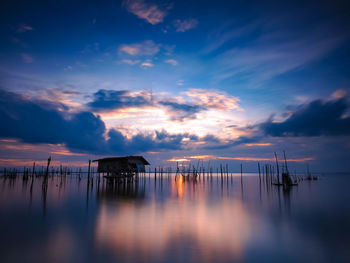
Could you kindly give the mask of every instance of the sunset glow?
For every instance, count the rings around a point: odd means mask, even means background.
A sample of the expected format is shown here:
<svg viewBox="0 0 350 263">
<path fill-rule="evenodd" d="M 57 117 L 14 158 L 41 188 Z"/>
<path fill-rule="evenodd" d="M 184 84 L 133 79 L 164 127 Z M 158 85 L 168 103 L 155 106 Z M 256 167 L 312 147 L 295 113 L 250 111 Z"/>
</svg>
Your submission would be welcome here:
<svg viewBox="0 0 350 263">
<path fill-rule="evenodd" d="M 1 59 L 0 115 L 2 126 L 0 132 L 0 159 L 17 159 L 20 166 L 28 157 L 42 162 L 51 155 L 57 162 L 85 162 L 90 159 L 111 156 L 142 155 L 149 159 L 153 167 L 194 160 L 224 160 L 237 170 L 241 161 L 249 162 L 247 170 L 256 171 L 255 161 L 270 162 L 276 152 L 280 160 L 284 150 L 297 169 L 306 169 L 303 163 L 312 161 L 313 166 L 326 169 L 349 170 L 348 158 L 350 129 L 349 104 L 348 43 L 350 38 L 346 16 L 332 8 L 338 4 L 300 5 L 290 3 L 290 9 L 279 3 L 263 5 L 255 2 L 242 4 L 242 10 L 234 3 L 222 1 L 215 3 L 194 1 L 189 9 L 182 1 L 124 0 L 111 4 L 105 3 L 100 5 L 103 11 L 92 12 L 86 5 L 77 5 L 63 1 L 52 9 L 61 10 L 57 16 L 48 16 L 44 6 L 40 9 L 28 4 L 20 10 L 11 5 L 6 5 L 1 26 L 4 41 L 0 49 Z M 62 15 L 72 8 L 80 9 L 79 14 Z M 16 165 L 15 160 L 4 164 Z M 213 10 L 209 16 L 205 10 Z M 296 14 L 293 19 L 289 10 Z"/>
<path fill-rule="evenodd" d="M 205 161 L 212 160 L 227 160 L 248 161 L 252 161 L 257 162 L 261 161 L 266 162 L 275 162 L 275 158 L 254 157 L 228 157 L 218 156 L 208 155 L 205 155 L 201 156 L 186 156 L 182 158 L 180 158 L 174 157 L 166 161 L 171 162 L 188 162 L 192 160 L 190 159 L 196 159 Z M 288 159 L 289 162 L 302 162 L 313 161 L 316 159 L 312 157 L 305 157 L 307 158 L 293 159 Z"/>
<path fill-rule="evenodd" d="M 271 0 L 267 1 L 255 0 L 139 0 L 85 1 L 3 0 L 0 11 L 0 263 L 34 262 L 115 263 L 163 263 L 350 262 L 350 0 Z"/>
</svg>

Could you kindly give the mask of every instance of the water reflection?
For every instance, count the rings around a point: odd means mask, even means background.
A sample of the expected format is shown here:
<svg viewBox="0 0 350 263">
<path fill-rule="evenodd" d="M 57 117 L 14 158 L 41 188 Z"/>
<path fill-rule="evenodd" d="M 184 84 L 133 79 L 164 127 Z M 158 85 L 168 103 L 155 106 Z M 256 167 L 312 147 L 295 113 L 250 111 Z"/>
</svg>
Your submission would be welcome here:
<svg viewBox="0 0 350 263">
<path fill-rule="evenodd" d="M 184 186 L 184 177 L 182 176 L 177 176 L 176 174 L 175 178 L 177 194 L 180 198 L 183 196 Z"/>
<path fill-rule="evenodd" d="M 117 201 L 121 199 L 123 199 L 138 200 L 136 199 L 142 200 L 145 196 L 145 181 L 142 182 L 142 185 L 139 184 L 139 181 L 131 182 L 124 182 L 124 181 L 119 183 L 113 184 L 109 184 L 107 183 L 97 190 L 97 197 L 99 201 L 108 200 L 113 201 Z"/>
<path fill-rule="evenodd" d="M 178 201 L 168 200 L 160 206 L 156 203 L 151 203 L 145 207 L 138 208 L 129 203 L 123 203 L 116 210 L 104 204 L 99 209 L 96 231 L 96 241 L 99 248 L 107 248 L 119 255 L 122 250 L 129 258 L 123 259 L 131 262 L 135 260 L 139 262 L 152 255 L 153 259 L 161 261 L 169 257 L 173 262 L 186 261 L 189 251 L 192 251 L 192 256 L 199 262 L 212 262 L 216 260 L 232 259 L 236 260 L 241 259 L 245 247 L 252 234 L 254 220 L 244 208 L 240 202 L 225 200 L 220 204 L 212 204 L 208 206 L 204 196 L 199 196 L 194 206 L 192 201 L 185 199 Z"/>
<path fill-rule="evenodd" d="M 350 246 L 349 227 L 346 222 L 350 219 L 349 205 L 350 195 L 343 183 L 349 181 L 349 177 L 325 179 L 314 182 L 303 182 L 296 187 L 287 189 L 267 184 L 256 175 L 239 176 L 204 176 L 193 179 L 187 177 L 170 175 L 154 177 L 147 175 L 132 181 L 126 181 L 110 184 L 95 176 L 90 179 L 71 176 L 53 176 L 47 179 L 47 189 L 42 187 L 43 178 L 15 179 L 0 178 L 0 233 L 0 262 L 20 262 L 27 261 L 46 262 L 50 261 L 65 262 L 116 262 L 246 262 L 267 261 L 309 261 L 326 262 L 333 258 L 340 262 L 350 259 L 348 250 Z M 16 249 L 20 245 L 24 255 L 16 254 Z M 5 229 L 14 229 L 11 233 Z"/>
</svg>

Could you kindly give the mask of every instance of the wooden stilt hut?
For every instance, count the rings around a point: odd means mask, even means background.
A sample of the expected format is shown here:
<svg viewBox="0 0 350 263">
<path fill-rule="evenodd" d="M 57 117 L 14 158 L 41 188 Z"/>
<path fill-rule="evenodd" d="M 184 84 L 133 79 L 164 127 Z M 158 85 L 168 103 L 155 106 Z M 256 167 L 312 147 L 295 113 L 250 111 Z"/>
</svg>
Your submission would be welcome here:
<svg viewBox="0 0 350 263">
<path fill-rule="evenodd" d="M 112 157 L 95 160 L 92 162 L 98 162 L 98 173 L 103 173 L 103 176 L 110 178 L 129 178 L 134 176 L 141 172 L 145 172 L 145 165 L 150 165 L 148 161 L 144 157 L 140 156 L 127 156 L 123 157 Z"/>
</svg>

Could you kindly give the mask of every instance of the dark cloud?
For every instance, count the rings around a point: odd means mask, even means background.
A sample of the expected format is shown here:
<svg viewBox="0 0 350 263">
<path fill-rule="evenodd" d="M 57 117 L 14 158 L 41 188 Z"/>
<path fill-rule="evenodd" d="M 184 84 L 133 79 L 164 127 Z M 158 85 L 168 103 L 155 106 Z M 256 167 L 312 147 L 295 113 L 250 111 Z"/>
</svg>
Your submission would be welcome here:
<svg viewBox="0 0 350 263">
<path fill-rule="evenodd" d="M 165 101 L 160 101 L 158 102 L 159 104 L 168 108 L 170 113 L 171 113 L 171 119 L 174 120 L 179 120 L 181 121 L 185 119 L 195 119 L 197 113 L 206 109 L 204 106 L 191 104 L 187 103 L 180 103 L 173 101 L 167 101 L 163 100 Z"/>
<path fill-rule="evenodd" d="M 202 140 L 208 143 L 219 143 L 221 142 L 219 138 L 218 138 L 213 135 L 209 134 L 205 136 L 205 138 L 204 136 Z"/>
<path fill-rule="evenodd" d="M 170 134 L 165 131 L 157 131 L 153 133 L 145 134 L 138 134 L 130 138 L 126 138 L 123 134 L 113 128 L 108 133 L 108 139 L 105 138 L 106 130 L 105 124 L 101 119 L 90 112 L 70 113 L 66 111 L 62 111 L 62 106 L 46 101 L 33 101 L 14 93 L 2 90 L 0 90 L 0 121 L 2 124 L 0 131 L 0 137 L 5 138 L 15 138 L 27 143 L 40 143 L 63 144 L 72 151 L 79 152 L 86 152 L 96 154 L 131 154 L 148 151 L 163 150 L 175 150 L 180 149 L 184 146 L 183 139 L 198 140 L 198 137 L 190 134 Z"/>
<path fill-rule="evenodd" d="M 204 145 L 203 149 L 214 150 L 226 149 L 243 144 L 250 143 L 254 143 L 258 142 L 263 139 L 261 136 L 257 135 L 253 135 L 249 137 L 247 136 L 241 136 L 236 139 L 223 142 L 221 141 L 217 138 L 211 135 L 207 135 L 209 136 L 204 137 L 205 141 L 210 143 Z"/>
<path fill-rule="evenodd" d="M 335 136 L 350 135 L 350 118 L 348 114 L 349 107 L 345 98 L 340 98 L 342 99 L 328 101 L 316 100 L 306 105 L 302 105 L 297 107 L 289 107 L 289 109 L 293 109 L 294 113 L 288 117 L 285 121 L 277 123 L 273 121 L 273 116 L 265 122 L 257 125 L 248 126 L 241 129 L 249 131 L 253 134 L 250 136 L 242 136 L 234 140 L 230 140 L 223 143 L 219 140 L 215 141 L 216 137 L 212 138 L 214 143 L 209 143 L 212 141 L 209 136 L 207 139 L 203 138 L 207 143 L 203 147 L 203 149 L 215 150 L 231 148 L 243 144 L 260 142 L 267 136 L 265 135 L 276 137 L 300 137 L 323 136 Z"/>
<path fill-rule="evenodd" d="M 127 139 L 118 131 L 114 129 L 111 129 L 108 134 L 109 137 L 108 144 L 112 152 L 121 153 L 125 154 L 126 153 L 145 152 L 151 150 L 155 151 L 162 150 L 176 150 L 181 149 L 183 144 L 182 142 L 183 138 L 187 138 L 187 134 L 170 134 L 164 131 L 147 134 L 138 134 L 129 139 Z"/>
<path fill-rule="evenodd" d="M 145 106 L 151 105 L 161 107 L 165 107 L 170 115 L 170 120 L 182 121 L 185 119 L 196 119 L 196 114 L 202 111 L 207 110 L 207 107 L 203 105 L 198 105 L 191 103 L 183 103 L 177 102 L 172 99 L 164 99 L 158 100 L 155 97 L 154 102 L 150 93 L 146 91 L 137 94 L 133 94 L 126 90 L 104 90 L 102 89 L 93 94 L 93 100 L 87 104 L 90 109 L 95 112 L 131 107 L 136 107 L 141 108 Z"/>
<path fill-rule="evenodd" d="M 286 136 L 327 136 L 350 135 L 350 117 L 345 115 L 348 109 L 348 106 L 345 98 L 328 101 L 316 100 L 306 105 L 301 106 L 288 118 L 284 121 L 279 123 L 273 122 L 272 118 L 260 125 L 261 130 L 267 135 L 279 137 Z"/>
<path fill-rule="evenodd" d="M 149 94 L 145 92 L 138 95 L 131 94 L 128 90 L 104 90 L 102 89 L 93 94 L 93 100 L 87 105 L 94 111 L 99 111 L 115 109 L 123 108 L 128 107 L 141 107 L 152 104 L 151 103 Z"/>
<path fill-rule="evenodd" d="M 139 151 L 145 151 L 150 149 L 155 150 L 160 150 L 164 149 L 171 150 L 176 150 L 181 149 L 183 144 L 182 140 L 185 138 L 190 138 L 192 136 L 186 133 L 182 134 L 170 134 L 164 130 L 162 131 L 156 131 L 154 137 L 152 133 L 148 135 L 139 134 L 131 138 L 131 140 L 127 142 L 129 147 L 133 149 L 137 149 Z"/>
<path fill-rule="evenodd" d="M 15 93 L 0 90 L 0 121 L 2 124 L 0 131 L 0 137 L 8 137 L 17 138 L 25 142 L 32 143 L 48 143 L 55 144 L 62 143 L 66 144 L 68 148 L 86 151 L 97 151 L 105 141 L 103 137 L 105 130 L 105 126 L 102 120 L 89 112 L 83 112 L 76 114 L 67 114 L 58 110 L 58 105 L 43 101 L 31 101 Z"/>
</svg>

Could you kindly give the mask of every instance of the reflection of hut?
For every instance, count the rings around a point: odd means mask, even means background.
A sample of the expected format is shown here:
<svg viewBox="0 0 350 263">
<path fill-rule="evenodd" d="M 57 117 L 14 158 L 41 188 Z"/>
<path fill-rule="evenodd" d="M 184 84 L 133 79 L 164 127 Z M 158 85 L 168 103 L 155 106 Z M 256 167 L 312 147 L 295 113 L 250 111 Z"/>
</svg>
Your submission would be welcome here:
<svg viewBox="0 0 350 263">
<path fill-rule="evenodd" d="M 138 180 L 126 183 L 125 182 L 124 178 L 114 177 L 108 177 L 110 183 L 107 183 L 105 187 L 100 188 L 97 192 L 97 197 L 99 201 L 112 200 L 129 200 L 140 201 L 145 198 L 145 184 L 143 183 L 140 184 Z M 113 184 L 111 181 L 119 182 L 117 181 L 119 180 L 124 183 L 117 183 Z"/>
<path fill-rule="evenodd" d="M 107 177 L 131 177 L 140 172 L 145 172 L 145 165 L 150 165 L 144 157 L 140 156 L 128 156 L 124 157 L 116 157 L 106 158 L 95 160 L 93 162 L 98 162 L 98 172 L 106 174 Z"/>
</svg>

